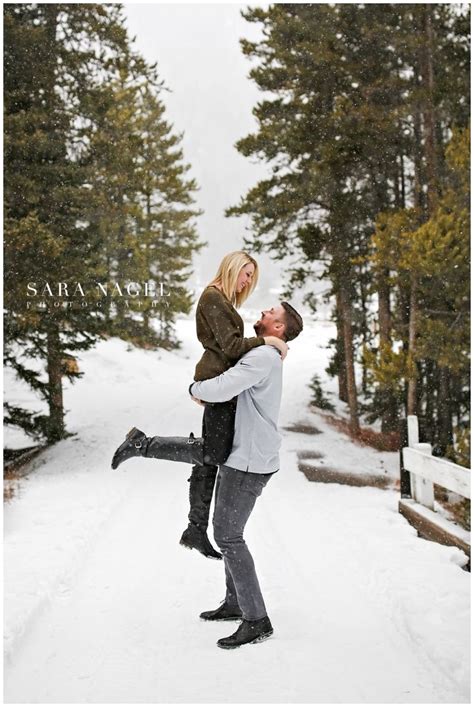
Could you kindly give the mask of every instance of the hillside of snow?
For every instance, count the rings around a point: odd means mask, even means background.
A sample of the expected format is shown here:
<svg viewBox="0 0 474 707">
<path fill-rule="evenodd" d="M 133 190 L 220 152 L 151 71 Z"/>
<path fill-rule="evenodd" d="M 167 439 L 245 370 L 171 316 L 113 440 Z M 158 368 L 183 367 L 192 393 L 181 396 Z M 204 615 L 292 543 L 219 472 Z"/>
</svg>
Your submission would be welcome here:
<svg viewBox="0 0 474 707">
<path fill-rule="evenodd" d="M 198 620 L 200 611 L 216 608 L 224 595 L 224 566 L 177 545 L 186 523 L 189 466 L 151 459 L 132 459 L 115 471 L 110 468 L 111 455 L 133 425 L 152 435 L 200 434 L 202 409 L 189 399 L 187 389 L 201 351 L 190 319 L 177 322 L 183 349 L 173 352 L 139 350 L 118 339 L 105 340 L 78 358 L 84 377 L 73 385 L 66 383 L 67 428 L 76 435 L 53 446 L 36 458 L 4 509 L 5 603 L 5 702 L 14 703 L 469 703 L 469 574 L 461 569 L 466 559 L 462 551 L 422 540 L 398 512 L 398 494 L 392 483 L 388 489 L 311 483 L 298 468 L 297 453 L 316 453 L 320 464 L 355 473 L 385 475 L 395 482 L 398 472 L 398 453 L 382 453 L 355 444 L 308 407 L 310 377 L 317 372 L 335 399 L 335 381 L 326 380 L 327 342 L 334 333 L 332 322 L 308 322 L 302 335 L 292 343 L 284 367 L 281 467 L 258 501 L 246 532 L 275 632 L 271 640 L 234 651 L 220 651 L 215 640 L 236 630 L 236 623 L 208 623 Z M 27 401 L 29 393 L 6 371 L 6 396 L 10 402 Z M 6 446 L 23 446 L 19 434 L 6 429 Z M 316 428 L 315 435 L 285 430 L 295 424 Z M 252 335 L 250 322 L 246 322 L 246 335 Z"/>
</svg>

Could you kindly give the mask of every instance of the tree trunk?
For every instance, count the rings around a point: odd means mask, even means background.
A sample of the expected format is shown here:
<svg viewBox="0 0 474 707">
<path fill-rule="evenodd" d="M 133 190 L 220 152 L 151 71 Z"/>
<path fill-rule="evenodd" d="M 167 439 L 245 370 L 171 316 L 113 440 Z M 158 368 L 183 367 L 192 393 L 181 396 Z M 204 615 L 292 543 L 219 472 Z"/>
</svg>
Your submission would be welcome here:
<svg viewBox="0 0 474 707">
<path fill-rule="evenodd" d="M 364 349 L 368 345 L 369 339 L 367 312 L 367 295 L 364 280 L 364 273 L 360 272 L 359 276 L 360 286 L 360 293 L 361 297 L 360 301 L 362 313 L 362 341 Z M 362 375 L 361 386 L 363 394 L 366 395 L 367 391 L 367 369 L 364 359 L 362 362 Z"/>
<path fill-rule="evenodd" d="M 405 172 L 404 165 L 404 156 L 401 152 L 399 156 L 400 162 L 400 204 L 399 208 L 405 208 L 406 200 Z"/>
<path fill-rule="evenodd" d="M 389 274 L 389 269 L 383 269 L 378 278 L 378 312 L 379 334 L 379 346 L 381 351 L 386 350 L 391 350 L 392 345 L 391 330 L 390 291 L 388 282 Z M 387 389 L 384 393 L 384 408 L 382 414 L 381 425 L 381 429 L 383 433 L 395 431 L 398 429 L 398 406 L 397 399 L 392 389 Z"/>
<path fill-rule="evenodd" d="M 42 66 L 42 71 L 47 77 L 46 81 L 48 104 L 52 106 L 56 105 L 55 98 L 55 93 L 57 70 L 58 53 L 56 43 L 57 28 L 58 24 L 59 4 L 57 3 L 43 4 L 43 11 L 45 20 L 44 27 L 45 34 L 49 45 L 48 60 L 46 66 Z"/>
<path fill-rule="evenodd" d="M 126 277 L 126 271 L 128 263 L 128 252 L 125 245 L 125 226 L 123 221 L 119 227 L 118 235 L 117 254 L 117 279 L 123 295 L 123 290 Z M 124 297 L 117 294 L 118 295 L 114 298 L 116 307 L 116 326 L 119 332 L 125 327 L 125 310 Z M 123 218 L 125 221 L 125 209 L 123 206 L 123 196 L 121 202 L 123 209 Z"/>
<path fill-rule="evenodd" d="M 408 334 L 408 352 L 411 365 L 413 369 L 409 376 L 407 384 L 407 399 L 406 403 L 407 415 L 415 415 L 417 408 L 417 373 L 415 361 L 415 345 L 417 333 L 418 301 L 418 288 L 417 275 L 413 270 L 410 275 L 409 313 Z M 423 164 L 422 115 L 421 106 L 416 104 L 414 114 L 414 136 L 415 140 L 414 151 L 414 206 L 419 210 L 421 222 L 426 211 L 425 196 L 423 190 Z M 423 56 L 420 60 L 421 71 L 423 72 Z M 420 90 L 418 76 L 416 80 L 418 91 Z"/>
<path fill-rule="evenodd" d="M 426 166 L 427 188 L 427 205 L 429 216 L 433 213 L 436 207 L 438 196 L 437 186 L 438 182 L 436 139 L 436 127 L 435 112 L 433 100 L 434 83 L 433 62 L 433 41 L 432 6 L 426 3 L 422 9 L 424 23 L 424 40 L 422 44 L 420 65 L 426 97 L 424 101 L 423 112 L 424 151 Z"/>
<path fill-rule="evenodd" d="M 380 346 L 385 344 L 391 346 L 391 323 L 390 300 L 390 291 L 388 282 L 389 274 L 388 268 L 385 268 L 380 274 L 378 280 L 378 317 Z"/>
<path fill-rule="evenodd" d="M 348 402 L 347 380 L 344 347 L 344 341 L 343 320 L 341 304 L 341 297 L 339 288 L 336 293 L 336 325 L 337 329 L 336 352 L 337 373 L 338 381 L 338 394 L 340 400 L 346 403 Z"/>
<path fill-rule="evenodd" d="M 451 398 L 451 408 L 452 414 L 455 419 L 456 426 L 460 426 L 462 419 L 462 405 L 461 401 L 462 395 L 462 382 L 460 376 L 451 372 L 450 380 Z"/>
<path fill-rule="evenodd" d="M 49 418 L 48 441 L 53 442 L 57 441 L 65 436 L 62 382 L 62 365 L 61 361 L 62 357 L 60 339 L 58 325 L 53 321 L 48 324 L 47 341 L 47 364 L 48 386 Z"/>
<path fill-rule="evenodd" d="M 426 436 L 427 440 L 431 441 L 434 439 L 435 427 L 435 421 L 434 417 L 435 413 L 435 389 L 434 362 L 428 359 L 425 363 L 425 382 L 426 404 L 424 415 L 425 421 Z"/>
<path fill-rule="evenodd" d="M 417 328 L 417 315 L 418 311 L 417 302 L 417 281 L 416 276 L 412 273 L 410 287 L 410 312 L 408 342 L 408 352 L 411 365 L 414 370 L 410 372 L 408 380 L 407 411 L 407 415 L 415 415 L 417 407 L 417 371 L 415 367 L 415 347 Z"/>
<path fill-rule="evenodd" d="M 424 196 L 422 186 L 423 181 L 422 176 L 422 145 L 421 116 L 419 107 L 415 107 L 414 124 L 414 135 L 415 139 L 414 156 L 414 204 L 422 213 L 424 210 Z"/>
<path fill-rule="evenodd" d="M 439 383 L 438 406 L 438 416 L 439 444 L 441 456 L 445 456 L 448 446 L 453 445 L 453 433 L 451 407 L 450 378 L 450 373 L 448 368 L 444 367 L 439 367 Z"/>
<path fill-rule="evenodd" d="M 342 282 L 339 287 L 340 291 L 341 310 L 342 318 L 344 341 L 344 349 L 346 368 L 347 389 L 350 418 L 350 430 L 352 434 L 357 434 L 360 430 L 358 414 L 357 393 L 354 362 L 351 307 L 349 295 L 346 284 Z"/>
<path fill-rule="evenodd" d="M 147 255 L 146 261 L 149 265 L 151 258 L 150 259 L 149 236 L 152 226 L 152 217 L 151 196 L 150 192 L 146 192 L 146 228 L 145 247 Z M 145 301 L 143 313 L 143 323 L 144 339 L 147 340 L 150 334 L 150 317 L 146 296 Z"/>
</svg>

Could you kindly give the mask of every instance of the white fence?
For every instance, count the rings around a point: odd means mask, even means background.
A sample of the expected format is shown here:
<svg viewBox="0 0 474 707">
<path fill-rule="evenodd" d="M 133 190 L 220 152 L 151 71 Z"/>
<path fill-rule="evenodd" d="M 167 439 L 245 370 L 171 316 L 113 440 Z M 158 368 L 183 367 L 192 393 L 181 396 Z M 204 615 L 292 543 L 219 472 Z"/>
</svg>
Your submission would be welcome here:
<svg viewBox="0 0 474 707">
<path fill-rule="evenodd" d="M 411 498 L 401 498 L 399 504 L 399 510 L 420 533 L 424 537 L 444 544 L 459 546 L 470 558 L 470 533 L 435 511 L 434 483 L 465 498 L 471 498 L 470 481 L 471 474 L 470 470 L 444 459 L 433 457 L 430 443 L 419 443 L 418 420 L 416 416 L 408 416 L 407 420 L 408 434 L 408 446 L 402 449 L 402 474 L 407 471 L 410 476 Z"/>
</svg>

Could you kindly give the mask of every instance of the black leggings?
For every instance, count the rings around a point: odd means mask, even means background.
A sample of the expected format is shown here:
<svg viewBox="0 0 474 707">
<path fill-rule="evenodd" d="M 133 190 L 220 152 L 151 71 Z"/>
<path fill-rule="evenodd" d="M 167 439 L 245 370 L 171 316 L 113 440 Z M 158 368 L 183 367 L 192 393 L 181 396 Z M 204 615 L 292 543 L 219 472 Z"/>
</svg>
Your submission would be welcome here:
<svg viewBox="0 0 474 707">
<path fill-rule="evenodd" d="M 204 454 L 205 458 L 210 460 L 208 465 L 218 465 L 223 464 L 231 453 L 234 435 L 234 429 L 237 400 L 236 398 L 223 403 L 206 403 L 203 416 L 202 431 L 202 435 L 204 442 Z"/>
<path fill-rule="evenodd" d="M 188 480 L 190 484 L 190 510 L 188 516 L 189 522 L 199 527 L 203 530 L 207 529 L 212 498 L 218 466 L 224 463 L 231 453 L 234 434 L 234 427 L 237 399 L 222 403 L 206 403 L 203 418 L 202 430 L 203 444 L 203 457 L 205 461 L 203 465 L 193 465 L 191 476 Z"/>
</svg>

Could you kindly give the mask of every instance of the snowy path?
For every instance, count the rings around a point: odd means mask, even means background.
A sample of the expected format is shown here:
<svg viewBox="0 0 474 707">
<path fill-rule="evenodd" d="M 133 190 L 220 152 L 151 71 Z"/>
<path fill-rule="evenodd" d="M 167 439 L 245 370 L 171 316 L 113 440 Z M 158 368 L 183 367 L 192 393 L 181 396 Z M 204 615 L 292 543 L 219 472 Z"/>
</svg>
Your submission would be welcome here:
<svg viewBox="0 0 474 707">
<path fill-rule="evenodd" d="M 285 366 L 285 387 L 281 425 L 306 420 L 323 430 L 319 436 L 285 433 L 281 470 L 259 500 L 247 532 L 276 634 L 265 643 L 229 652 L 217 649 L 216 639 L 233 631 L 236 623 L 210 624 L 198 620 L 199 611 L 216 607 L 223 596 L 223 566 L 177 546 L 187 512 L 187 466 L 151 460 L 134 460 L 114 473 L 109 468 L 111 452 L 132 423 L 151 433 L 173 434 L 199 431 L 200 409 L 187 403 L 186 390 L 198 352 L 189 322 L 180 322 L 183 351 L 172 353 L 130 352 L 115 339 L 84 355 L 81 364 L 87 375 L 66 393 L 70 427 L 79 432 L 79 439 L 66 440 L 44 455 L 45 464 L 21 484 L 19 494 L 5 509 L 5 613 L 8 651 L 5 672 L 5 701 L 15 703 L 288 703 L 427 703 L 469 702 L 469 574 L 461 570 L 462 552 L 423 541 L 398 513 L 396 491 L 309 483 L 297 468 L 296 450 L 317 448 L 341 465 L 356 464 L 365 464 L 365 471 L 396 470 L 396 455 L 382 455 L 353 445 L 306 410 L 307 383 L 314 368 L 324 369 L 324 355 L 314 348 L 329 332 L 316 327 L 293 345 Z"/>
</svg>

